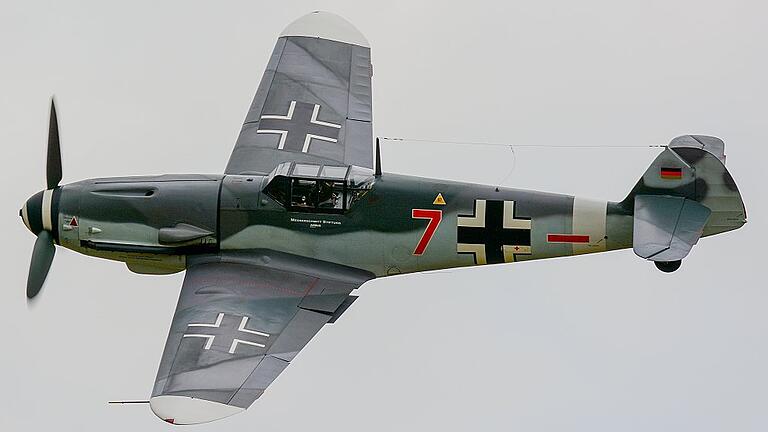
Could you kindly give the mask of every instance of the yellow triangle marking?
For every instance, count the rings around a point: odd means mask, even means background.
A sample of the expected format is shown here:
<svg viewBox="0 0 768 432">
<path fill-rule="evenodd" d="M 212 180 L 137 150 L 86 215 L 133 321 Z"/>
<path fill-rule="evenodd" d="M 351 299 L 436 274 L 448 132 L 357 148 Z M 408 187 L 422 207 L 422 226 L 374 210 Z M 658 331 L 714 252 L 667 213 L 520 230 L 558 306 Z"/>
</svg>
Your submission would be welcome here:
<svg viewBox="0 0 768 432">
<path fill-rule="evenodd" d="M 446 202 L 441 193 L 438 193 L 438 194 L 433 202 L 433 205 L 446 205 Z"/>
</svg>

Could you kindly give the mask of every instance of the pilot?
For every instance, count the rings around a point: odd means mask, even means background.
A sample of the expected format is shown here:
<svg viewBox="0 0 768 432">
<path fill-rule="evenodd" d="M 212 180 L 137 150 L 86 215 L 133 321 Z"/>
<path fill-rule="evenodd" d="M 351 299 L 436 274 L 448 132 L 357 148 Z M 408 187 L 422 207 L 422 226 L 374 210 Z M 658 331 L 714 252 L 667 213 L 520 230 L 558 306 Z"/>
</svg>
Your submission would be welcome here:
<svg viewBox="0 0 768 432">
<path fill-rule="evenodd" d="M 334 191 L 334 182 L 328 181 L 319 181 L 317 186 L 318 202 L 318 208 L 333 208 L 340 209 L 340 195 L 338 191 Z"/>
</svg>

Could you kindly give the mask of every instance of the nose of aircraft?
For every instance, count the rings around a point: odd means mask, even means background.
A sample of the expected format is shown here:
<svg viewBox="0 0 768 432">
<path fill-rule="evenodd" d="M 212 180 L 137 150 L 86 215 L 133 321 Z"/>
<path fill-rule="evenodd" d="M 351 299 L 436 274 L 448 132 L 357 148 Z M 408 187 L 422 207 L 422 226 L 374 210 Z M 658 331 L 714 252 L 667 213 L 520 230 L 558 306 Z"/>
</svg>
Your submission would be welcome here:
<svg viewBox="0 0 768 432">
<path fill-rule="evenodd" d="M 29 198 L 20 210 L 20 215 L 25 225 L 33 234 L 38 235 L 44 228 L 44 222 L 43 218 L 44 212 L 44 200 L 47 191 L 40 191 Z M 50 227 L 50 198 L 48 198 L 48 221 Z"/>
<path fill-rule="evenodd" d="M 58 124 L 54 101 L 52 98 L 50 116 L 46 168 L 46 179 L 47 189 L 37 193 L 28 199 L 20 211 L 20 216 L 29 230 L 37 236 L 32 254 L 27 282 L 26 294 L 28 299 L 34 298 L 40 291 L 45 281 L 55 254 L 55 246 L 57 235 L 56 228 L 58 224 L 58 201 L 61 191 L 59 184 L 62 178 L 61 161 Z"/>
</svg>

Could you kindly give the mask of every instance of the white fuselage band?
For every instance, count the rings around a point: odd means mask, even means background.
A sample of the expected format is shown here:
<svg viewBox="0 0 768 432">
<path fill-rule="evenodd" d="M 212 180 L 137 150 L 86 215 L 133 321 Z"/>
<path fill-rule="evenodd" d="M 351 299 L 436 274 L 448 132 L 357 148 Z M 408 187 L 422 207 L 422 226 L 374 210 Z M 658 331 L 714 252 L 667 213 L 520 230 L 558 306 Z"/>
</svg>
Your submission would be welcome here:
<svg viewBox="0 0 768 432">
<path fill-rule="evenodd" d="M 606 233 L 607 211 L 607 202 L 605 201 L 587 199 L 575 197 L 573 206 L 572 232 L 576 234 L 589 236 L 589 243 L 584 244 L 576 243 L 573 244 L 573 255 L 580 254 L 606 251 L 606 244 L 605 237 Z"/>
</svg>

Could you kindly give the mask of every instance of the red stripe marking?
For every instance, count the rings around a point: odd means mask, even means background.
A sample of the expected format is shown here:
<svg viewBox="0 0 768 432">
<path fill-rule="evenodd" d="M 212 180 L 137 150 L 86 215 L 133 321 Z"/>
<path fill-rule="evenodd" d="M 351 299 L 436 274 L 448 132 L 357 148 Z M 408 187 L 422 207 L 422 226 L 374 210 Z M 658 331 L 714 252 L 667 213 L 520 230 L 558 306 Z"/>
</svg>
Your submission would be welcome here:
<svg viewBox="0 0 768 432">
<path fill-rule="evenodd" d="M 547 234 L 547 242 L 552 243 L 589 243 L 590 239 L 589 235 L 563 234 Z"/>
</svg>

